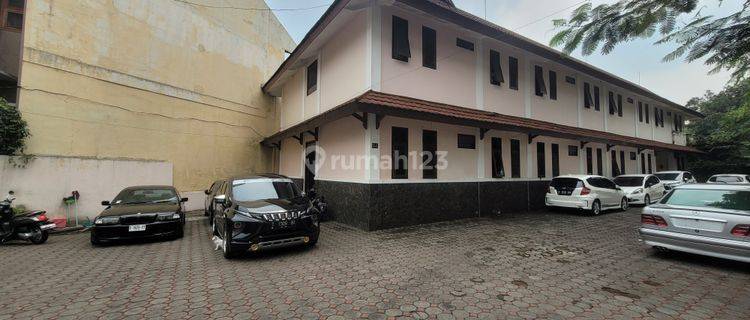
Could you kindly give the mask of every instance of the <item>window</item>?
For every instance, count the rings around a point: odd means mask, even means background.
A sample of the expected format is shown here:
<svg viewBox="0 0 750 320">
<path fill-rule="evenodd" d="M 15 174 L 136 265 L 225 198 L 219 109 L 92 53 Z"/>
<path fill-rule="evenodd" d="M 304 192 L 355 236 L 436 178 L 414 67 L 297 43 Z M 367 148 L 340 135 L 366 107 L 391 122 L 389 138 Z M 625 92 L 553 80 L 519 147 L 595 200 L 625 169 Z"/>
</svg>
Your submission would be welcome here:
<svg viewBox="0 0 750 320">
<path fill-rule="evenodd" d="M 545 148 L 545 144 L 542 142 L 537 142 L 536 147 L 537 145 L 537 173 L 539 178 L 544 178 L 546 175 L 546 169 Z"/>
<path fill-rule="evenodd" d="M 490 50 L 490 84 L 500 86 L 504 81 L 502 72 L 501 63 L 500 53 L 494 50 Z"/>
<path fill-rule="evenodd" d="M 664 110 L 662 109 L 660 109 L 659 113 L 660 113 L 659 117 L 660 121 L 660 126 L 663 127 L 664 127 Z"/>
<path fill-rule="evenodd" d="M 555 177 L 560 175 L 559 160 L 559 145 L 557 144 L 551 144 L 551 149 L 552 171 L 552 176 Z"/>
<path fill-rule="evenodd" d="M 576 83 L 576 79 L 574 77 L 570 76 L 566 76 L 565 78 L 565 82 L 571 84 L 571 85 L 575 85 Z"/>
<path fill-rule="evenodd" d="M 556 72 L 551 70 L 548 72 L 549 76 L 549 98 L 552 100 L 557 100 L 557 83 Z"/>
<path fill-rule="evenodd" d="M 512 178 L 520 178 L 520 141 L 515 139 L 511 139 L 511 174 Z"/>
<path fill-rule="evenodd" d="M 608 96 L 609 114 L 614 115 L 617 109 L 614 92 L 610 91 L 609 90 Z"/>
<path fill-rule="evenodd" d="M 645 104 L 645 113 L 644 111 L 645 117 L 645 122 L 648 124 L 650 121 L 650 117 L 649 104 Z"/>
<path fill-rule="evenodd" d="M 408 128 L 392 127 L 391 139 L 392 155 L 392 179 L 408 179 Z"/>
<path fill-rule="evenodd" d="M 630 160 L 634 161 L 637 160 L 637 156 L 636 152 L 630 152 L 629 155 Z"/>
<path fill-rule="evenodd" d="M 653 173 L 652 166 L 652 158 L 651 154 L 648 154 L 647 159 L 647 161 L 648 173 L 651 174 Z"/>
<path fill-rule="evenodd" d="M 592 148 L 588 147 L 587 149 L 586 147 L 586 158 L 587 174 L 593 174 L 593 153 Z"/>
<path fill-rule="evenodd" d="M 491 146 L 492 176 L 494 178 L 504 178 L 505 174 L 502 156 L 502 139 L 498 137 L 493 137 L 491 141 Z"/>
<path fill-rule="evenodd" d="M 594 103 L 595 109 L 596 111 L 600 111 L 600 91 L 598 86 L 594 86 Z"/>
<path fill-rule="evenodd" d="M 591 95 L 591 90 L 590 85 L 588 82 L 584 82 L 584 107 L 587 108 L 591 108 L 593 104 L 593 99 Z"/>
<path fill-rule="evenodd" d="M 578 155 L 578 146 L 570 145 L 568 147 L 568 154 L 569 156 L 573 156 L 577 157 Z"/>
<path fill-rule="evenodd" d="M 437 162 L 437 132 L 430 130 L 423 130 L 422 135 L 422 142 L 423 152 L 422 156 L 423 174 L 423 179 L 437 179 L 437 170 L 436 166 Z"/>
<path fill-rule="evenodd" d="M 655 107 L 653 110 L 654 110 L 654 122 L 655 126 L 659 127 L 659 109 Z"/>
<path fill-rule="evenodd" d="M 541 97 L 548 93 L 545 84 L 545 82 L 543 76 L 543 70 L 541 66 L 535 65 L 535 95 L 536 95 Z"/>
<path fill-rule="evenodd" d="M 456 38 L 456 46 L 470 51 L 474 51 L 474 43 L 471 42 L 460 38 Z"/>
<path fill-rule="evenodd" d="M 25 1 L 23 0 L 0 0 L 0 12 L 2 15 L 0 19 L 1 26 L 5 28 L 17 31 L 21 31 L 23 24 L 23 17 L 24 13 Z"/>
<path fill-rule="evenodd" d="M 436 32 L 435 30 L 425 26 L 422 26 L 422 54 L 423 66 L 429 68 L 436 69 Z"/>
<path fill-rule="evenodd" d="M 623 117 L 623 98 L 621 94 L 618 94 L 617 97 L 617 105 L 618 115 L 619 117 Z"/>
<path fill-rule="evenodd" d="M 410 51 L 409 39 L 408 26 L 408 21 L 404 19 L 400 18 L 396 16 L 392 16 L 392 58 L 401 61 L 408 62 L 411 56 Z"/>
<path fill-rule="evenodd" d="M 639 101 L 638 104 L 638 116 L 639 122 L 643 122 L 643 106 L 642 102 Z"/>
<path fill-rule="evenodd" d="M 641 173 L 644 174 L 646 173 L 646 166 L 645 155 L 643 154 L 641 154 Z"/>
<path fill-rule="evenodd" d="M 317 60 L 314 60 L 307 68 L 307 95 L 309 95 L 317 90 L 317 77 L 318 65 Z"/>
<path fill-rule="evenodd" d="M 603 152 L 601 148 L 597 148 L 596 150 L 597 164 L 597 175 L 603 175 Z"/>
<path fill-rule="evenodd" d="M 617 154 L 615 150 L 611 150 L 610 156 L 611 158 L 611 168 L 612 176 L 615 177 L 619 176 L 621 174 L 616 160 L 616 156 Z"/>
<path fill-rule="evenodd" d="M 622 174 L 626 174 L 626 172 L 625 167 L 626 169 L 625 162 L 625 152 L 621 150 L 620 153 L 620 173 Z"/>
<path fill-rule="evenodd" d="M 517 58 L 513 57 L 509 57 L 509 75 L 510 79 L 509 88 L 511 89 L 518 90 L 518 62 Z"/>
<path fill-rule="evenodd" d="M 463 149 L 474 149 L 476 148 L 476 144 L 475 137 L 474 135 L 458 134 L 457 137 L 457 147 Z"/>
<path fill-rule="evenodd" d="M 679 132 L 683 132 L 684 130 L 684 124 L 683 117 L 682 115 L 678 115 L 678 124 Z"/>
</svg>

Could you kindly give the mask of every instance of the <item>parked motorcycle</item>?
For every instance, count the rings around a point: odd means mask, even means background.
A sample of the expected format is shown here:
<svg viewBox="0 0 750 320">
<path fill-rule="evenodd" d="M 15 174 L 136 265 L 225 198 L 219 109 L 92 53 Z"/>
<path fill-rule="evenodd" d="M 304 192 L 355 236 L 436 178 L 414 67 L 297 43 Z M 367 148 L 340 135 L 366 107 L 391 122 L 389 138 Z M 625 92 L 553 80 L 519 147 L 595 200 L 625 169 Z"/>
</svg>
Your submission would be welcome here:
<svg viewBox="0 0 750 320">
<path fill-rule="evenodd" d="M 36 244 L 41 244 L 47 241 L 48 237 L 48 231 L 55 228 L 55 224 L 49 221 L 46 215 L 46 211 L 39 210 L 35 211 L 30 211 L 19 214 L 15 214 L 12 208 L 12 202 L 16 199 L 13 191 L 10 191 L 4 200 L 0 202 L 0 244 L 12 240 L 26 240 Z"/>
<path fill-rule="evenodd" d="M 307 194 L 307 196 L 310 200 L 315 208 L 318 210 L 320 219 L 323 221 L 331 220 L 328 216 L 327 209 L 327 203 L 324 197 L 317 194 L 313 188 Z"/>
</svg>

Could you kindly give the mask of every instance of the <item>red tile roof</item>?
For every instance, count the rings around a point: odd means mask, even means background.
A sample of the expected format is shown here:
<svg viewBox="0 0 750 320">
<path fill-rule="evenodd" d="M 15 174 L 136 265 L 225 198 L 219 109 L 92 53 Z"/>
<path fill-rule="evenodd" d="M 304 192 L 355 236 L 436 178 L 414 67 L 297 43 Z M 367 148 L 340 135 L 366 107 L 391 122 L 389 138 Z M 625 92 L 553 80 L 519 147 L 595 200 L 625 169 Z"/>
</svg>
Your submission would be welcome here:
<svg viewBox="0 0 750 320">
<path fill-rule="evenodd" d="M 511 130 L 515 129 L 519 131 L 552 136 L 563 136 L 591 142 L 605 142 L 611 144 L 689 152 L 701 152 L 691 147 L 626 136 L 607 132 L 564 125 L 538 120 L 501 114 L 492 112 L 462 107 L 379 92 L 370 91 L 355 99 L 357 102 L 376 106 L 392 108 L 429 115 L 471 121 L 474 125 L 478 122 L 486 124 L 485 129 L 491 129 L 498 126 Z"/>
</svg>

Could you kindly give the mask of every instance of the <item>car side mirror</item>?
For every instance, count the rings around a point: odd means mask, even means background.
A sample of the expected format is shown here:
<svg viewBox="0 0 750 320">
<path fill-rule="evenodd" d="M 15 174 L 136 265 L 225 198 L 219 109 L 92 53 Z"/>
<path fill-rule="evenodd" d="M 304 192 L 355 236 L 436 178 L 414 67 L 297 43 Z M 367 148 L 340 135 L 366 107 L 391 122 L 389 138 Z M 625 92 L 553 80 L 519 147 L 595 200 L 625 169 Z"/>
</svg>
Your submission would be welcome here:
<svg viewBox="0 0 750 320">
<path fill-rule="evenodd" d="M 218 195 L 214 197 L 214 202 L 218 204 L 226 204 L 226 195 Z"/>
<path fill-rule="evenodd" d="M 103 201 L 102 200 L 101 205 L 106 206 L 110 206 L 110 201 Z"/>
<path fill-rule="evenodd" d="M 188 201 L 188 198 L 186 197 L 183 198 L 182 199 L 181 197 L 180 202 L 184 202 L 183 203 Z"/>
<path fill-rule="evenodd" d="M 210 190 L 206 189 L 205 191 L 204 189 L 204 193 L 207 195 L 211 194 L 210 193 Z"/>
<path fill-rule="evenodd" d="M 304 191 L 301 192 L 301 197 L 307 197 L 307 193 Z"/>
</svg>

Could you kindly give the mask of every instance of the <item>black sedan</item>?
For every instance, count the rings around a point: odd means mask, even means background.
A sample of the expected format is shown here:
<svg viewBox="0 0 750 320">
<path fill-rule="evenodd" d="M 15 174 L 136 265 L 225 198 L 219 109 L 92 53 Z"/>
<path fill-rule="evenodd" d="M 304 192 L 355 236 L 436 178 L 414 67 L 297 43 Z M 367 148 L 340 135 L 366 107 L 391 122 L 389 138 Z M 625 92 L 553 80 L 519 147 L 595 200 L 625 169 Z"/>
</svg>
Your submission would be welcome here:
<svg viewBox="0 0 750 320">
<path fill-rule="evenodd" d="M 126 188 L 119 193 L 112 201 L 103 201 L 102 205 L 108 206 L 100 215 L 95 218 L 94 225 L 91 230 L 91 244 L 98 245 L 111 241 L 151 238 L 164 238 L 168 237 L 179 238 L 183 236 L 185 220 L 182 203 L 187 201 L 187 198 L 181 198 L 173 186 L 135 186 Z"/>
<path fill-rule="evenodd" d="M 308 198 L 304 196 L 292 180 L 284 176 L 268 174 L 248 177 L 240 177 L 229 179 L 217 193 L 213 202 L 217 204 L 213 226 L 213 231 L 219 246 L 223 248 L 224 258 L 231 258 L 243 252 L 253 252 L 287 246 L 300 245 L 314 246 L 318 242 L 319 230 L 319 214 Z"/>
</svg>

